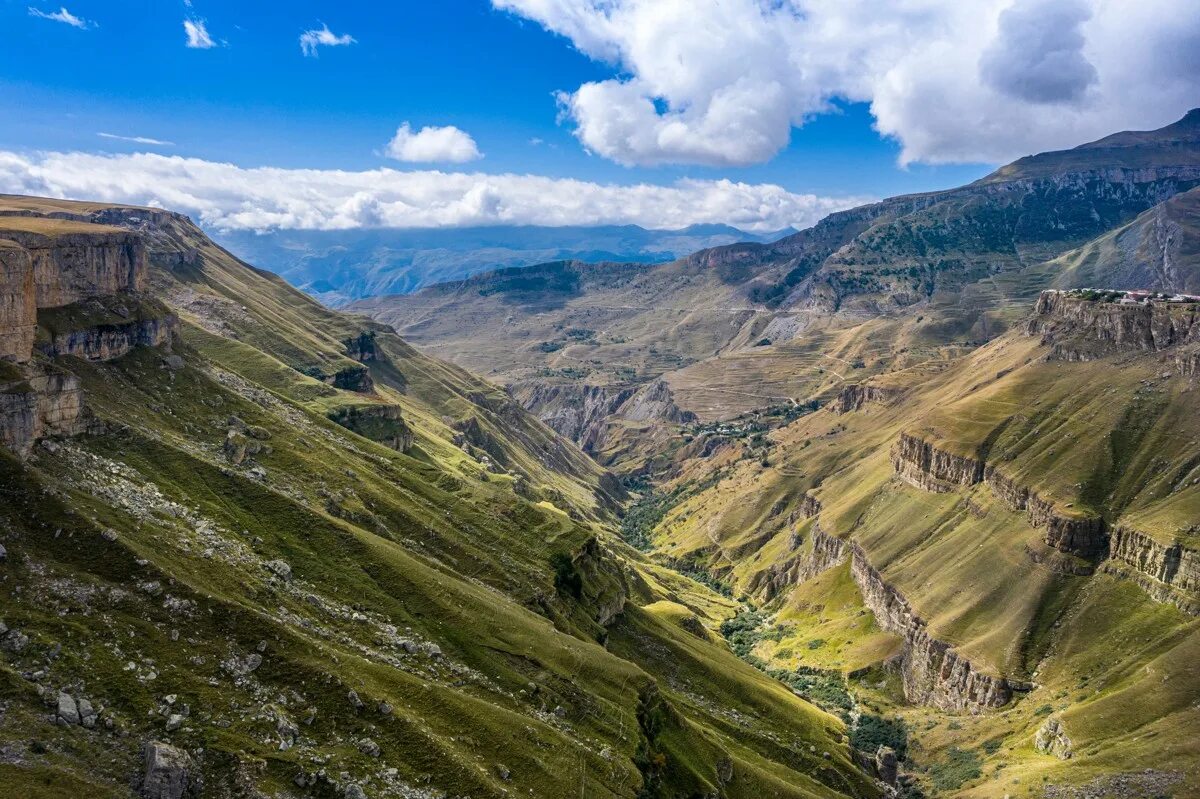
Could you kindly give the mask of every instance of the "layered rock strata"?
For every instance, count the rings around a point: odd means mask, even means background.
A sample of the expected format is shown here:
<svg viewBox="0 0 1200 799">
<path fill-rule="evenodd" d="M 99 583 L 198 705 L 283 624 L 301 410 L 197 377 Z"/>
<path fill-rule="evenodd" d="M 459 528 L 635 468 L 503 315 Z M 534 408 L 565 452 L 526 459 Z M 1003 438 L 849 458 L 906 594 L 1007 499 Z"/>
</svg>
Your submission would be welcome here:
<svg viewBox="0 0 1200 799">
<path fill-rule="evenodd" d="M 888 403 L 898 395 L 898 390 L 870 384 L 852 384 L 844 387 L 831 404 L 831 410 L 838 415 L 862 409 L 867 403 Z"/>
<path fill-rule="evenodd" d="M 1129 351 L 1155 352 L 1181 346 L 1200 344 L 1200 303 L 1178 303 L 1159 301 L 1128 303 L 1096 300 L 1056 290 L 1042 291 L 1037 301 L 1033 315 L 1025 325 L 1028 335 L 1038 335 L 1051 349 L 1053 358 L 1070 361 L 1086 361 L 1116 352 Z M 1181 372 L 1194 367 L 1196 354 L 1192 351 L 1185 354 L 1180 365 Z"/>
<path fill-rule="evenodd" d="M 949 644 L 933 637 L 929 632 L 926 624 L 913 610 L 904 596 L 884 580 L 881 575 L 869 562 L 861 547 L 851 542 L 851 574 L 863 597 L 866 607 L 871 610 L 881 628 L 903 637 L 904 645 L 899 664 L 905 695 L 911 701 L 953 710 L 977 710 L 1004 705 L 1011 700 L 1015 685 L 1004 678 L 984 674 L 955 652 Z"/>
</svg>

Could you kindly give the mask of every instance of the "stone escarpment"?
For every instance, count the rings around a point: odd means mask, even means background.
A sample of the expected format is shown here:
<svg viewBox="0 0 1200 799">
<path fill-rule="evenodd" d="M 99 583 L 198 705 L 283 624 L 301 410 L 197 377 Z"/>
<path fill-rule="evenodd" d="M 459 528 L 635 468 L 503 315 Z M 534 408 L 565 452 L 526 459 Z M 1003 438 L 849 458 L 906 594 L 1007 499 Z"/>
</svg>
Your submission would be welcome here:
<svg viewBox="0 0 1200 799">
<path fill-rule="evenodd" d="M 852 384 L 844 387 L 831 404 L 831 410 L 838 415 L 861 409 L 868 403 L 878 403 L 885 404 L 890 402 L 899 394 L 899 390 L 871 384 Z"/>
<path fill-rule="evenodd" d="M 37 323 L 32 261 L 29 252 L 14 242 L 0 240 L 0 360 L 23 362 L 30 358 L 37 327 Z"/>
<path fill-rule="evenodd" d="M 818 523 L 814 522 L 807 538 L 798 532 L 791 533 L 789 554 L 769 568 L 756 574 L 750 581 L 747 587 L 749 592 L 761 597 L 763 602 L 768 602 L 788 587 L 807 581 L 845 561 L 848 551 L 846 541 L 825 532 Z"/>
<path fill-rule="evenodd" d="M 1177 367 L 1186 374 L 1194 374 L 1198 362 L 1196 348 L 1200 346 L 1200 303 L 1139 299 L 1132 295 L 1089 293 L 1048 290 L 1042 292 L 1026 325 L 1026 334 L 1038 336 L 1051 348 L 1051 358 L 1069 361 L 1087 361 L 1116 353 L 1133 351 L 1154 352 L 1183 347 L 1176 355 Z"/>
<path fill-rule="evenodd" d="M 172 314 L 166 314 L 159 318 L 136 320 L 115 324 L 99 324 L 80 329 L 51 334 L 46 341 L 38 343 L 38 350 L 49 357 L 70 356 L 93 361 L 109 361 L 123 356 L 137 347 L 147 346 L 156 347 L 168 344 L 178 327 L 178 319 Z"/>
<path fill-rule="evenodd" d="M 917 487 L 937 493 L 945 493 L 957 486 L 969 486 L 982 481 L 984 474 L 984 462 L 972 458 L 956 455 L 935 447 L 921 438 L 902 433 L 891 453 L 892 466 L 900 478 Z"/>
<path fill-rule="evenodd" d="M 899 477 L 912 485 L 936 492 L 948 491 L 955 485 L 968 486 L 985 482 L 997 498 L 1014 510 L 1025 511 L 1032 526 L 1044 531 L 1043 543 L 1056 550 L 1085 559 L 1081 566 L 1068 571 L 1075 574 L 1091 574 L 1096 563 L 1106 572 L 1134 580 L 1156 601 L 1171 603 L 1191 614 L 1200 614 L 1200 553 L 1178 542 L 1165 544 L 1144 533 L 1122 525 L 1110 526 L 1103 517 L 1068 513 L 1042 497 L 1033 489 L 1019 485 L 991 465 L 979 460 L 948 453 L 915 436 L 904 434 L 893 451 L 893 464 Z"/>
<path fill-rule="evenodd" d="M 47 360 L 66 355 L 100 362 L 122 356 L 135 347 L 168 344 L 178 321 L 163 305 L 139 294 L 146 284 L 147 255 L 141 235 L 114 227 L 29 215 L 0 217 L 0 444 L 23 457 L 43 435 L 73 435 L 84 427 L 83 399 L 78 377 Z"/>
<path fill-rule="evenodd" d="M 1200 615 L 1200 551 L 1188 548 L 1179 543 L 1165 544 L 1140 531 L 1117 525 L 1112 529 L 1109 546 L 1109 559 L 1103 566 L 1105 572 L 1135 580 L 1154 600 L 1173 604 L 1189 614 Z"/>
<path fill-rule="evenodd" d="M 1003 678 L 982 673 L 967 660 L 956 653 L 949 644 L 932 637 L 926 624 L 913 610 L 903 595 L 884 580 L 880 574 L 869 562 L 861 547 L 851 543 L 851 574 L 863 597 L 865 605 L 871 610 L 881 628 L 903 637 L 904 645 L 899 664 L 906 698 L 911 701 L 954 710 L 974 710 L 1005 705 L 1012 697 L 1014 689 L 1024 689 Z"/>
<path fill-rule="evenodd" d="M 336 423 L 357 434 L 401 452 L 409 450 L 415 441 L 414 434 L 403 418 L 399 406 L 387 404 L 376 405 L 352 405 L 342 406 L 328 413 L 328 417 Z"/>
<path fill-rule="evenodd" d="M 81 432 L 85 425 L 82 390 L 77 376 L 48 364 L 41 363 L 30 365 L 20 370 L 8 366 L 7 377 L 0 377 L 0 445 L 22 457 L 27 455 L 36 441 L 48 435 L 73 435 Z M 0 369 L 7 369 L 1 362 Z"/>
<path fill-rule="evenodd" d="M 892 451 L 892 462 L 897 476 L 915 487 L 943 494 L 959 486 L 966 487 L 985 482 L 996 496 L 1012 509 L 1026 512 L 1031 526 L 1045 530 L 1045 544 L 1056 549 L 1085 557 L 1101 556 L 1107 551 L 1107 534 L 1104 521 L 1101 517 L 1078 516 L 1065 513 L 1027 487 L 1020 486 L 981 459 L 955 454 L 939 448 L 927 441 L 911 434 L 902 434 Z"/>
</svg>

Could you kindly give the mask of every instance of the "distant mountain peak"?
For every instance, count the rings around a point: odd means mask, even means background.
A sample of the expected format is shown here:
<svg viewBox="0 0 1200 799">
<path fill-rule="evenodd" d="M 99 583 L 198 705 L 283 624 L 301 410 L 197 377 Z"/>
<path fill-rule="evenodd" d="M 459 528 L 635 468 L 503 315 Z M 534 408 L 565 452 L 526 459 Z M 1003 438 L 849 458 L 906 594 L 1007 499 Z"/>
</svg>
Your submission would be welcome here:
<svg viewBox="0 0 1200 799">
<path fill-rule="evenodd" d="M 994 183 L 1092 171 L 1096 169 L 1120 169 L 1167 168 L 1200 169 L 1200 108 L 1194 108 L 1174 123 L 1152 130 L 1118 132 L 1067 150 L 1051 151 L 1023 157 L 978 180 L 978 184 Z"/>
</svg>

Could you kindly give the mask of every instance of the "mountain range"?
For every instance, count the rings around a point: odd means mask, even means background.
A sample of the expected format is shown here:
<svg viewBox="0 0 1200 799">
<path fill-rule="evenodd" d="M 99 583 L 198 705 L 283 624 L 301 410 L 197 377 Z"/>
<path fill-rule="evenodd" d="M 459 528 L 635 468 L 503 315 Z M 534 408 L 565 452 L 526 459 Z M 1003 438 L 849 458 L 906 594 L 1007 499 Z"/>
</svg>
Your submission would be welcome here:
<svg viewBox="0 0 1200 799">
<path fill-rule="evenodd" d="M 764 234 L 749 233 L 728 226 L 708 224 L 673 230 L 649 230 L 635 225 L 575 227 L 502 226 L 441 229 L 395 229 L 236 231 L 212 231 L 216 241 L 244 259 L 280 275 L 333 308 L 368 296 L 408 293 L 429 285 L 503 267 L 523 266 L 560 259 L 652 263 L 667 262 L 700 249 L 743 241 L 770 242 L 794 231 L 790 230 Z"/>
<path fill-rule="evenodd" d="M 21 797 L 274 798 L 622 797 L 626 799 L 1200 797 L 1200 302 L 1193 296 L 1200 271 L 1200 112 L 1173 125 L 1019 160 L 968 186 L 850 208 L 778 241 L 723 243 L 666 262 L 565 260 L 502 268 L 333 310 L 275 274 L 240 260 L 179 213 L 105 203 L 0 195 L 0 795 Z"/>
</svg>

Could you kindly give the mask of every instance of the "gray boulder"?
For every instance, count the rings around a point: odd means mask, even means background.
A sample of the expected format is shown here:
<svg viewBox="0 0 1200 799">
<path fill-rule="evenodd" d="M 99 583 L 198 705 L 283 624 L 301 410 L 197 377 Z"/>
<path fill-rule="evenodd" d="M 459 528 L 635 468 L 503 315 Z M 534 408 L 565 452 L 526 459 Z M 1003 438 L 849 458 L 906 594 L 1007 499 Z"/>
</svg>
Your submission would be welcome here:
<svg viewBox="0 0 1200 799">
<path fill-rule="evenodd" d="M 181 799 L 190 795 L 193 785 L 191 777 L 192 761 L 188 754 L 179 748 L 160 742 L 148 742 L 144 747 L 145 771 L 141 793 L 143 799 Z"/>
<path fill-rule="evenodd" d="M 77 704 L 72 697 L 64 692 L 60 692 L 57 699 L 57 707 L 56 716 L 60 723 L 71 725 L 80 724 L 81 718 Z"/>
</svg>

